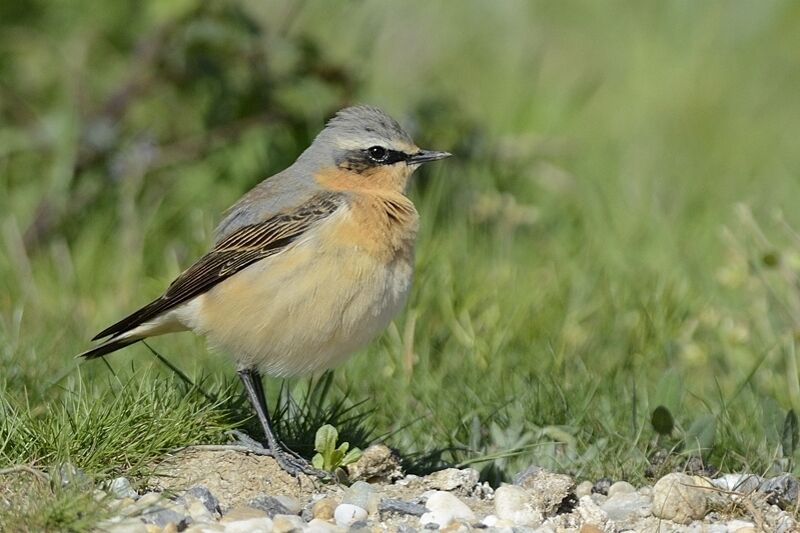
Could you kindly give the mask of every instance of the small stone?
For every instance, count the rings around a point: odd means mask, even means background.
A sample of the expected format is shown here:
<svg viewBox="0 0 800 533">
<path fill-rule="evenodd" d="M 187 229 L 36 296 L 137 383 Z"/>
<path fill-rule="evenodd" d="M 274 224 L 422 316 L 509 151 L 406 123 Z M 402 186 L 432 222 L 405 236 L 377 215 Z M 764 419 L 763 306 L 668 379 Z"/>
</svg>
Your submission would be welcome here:
<svg viewBox="0 0 800 533">
<path fill-rule="evenodd" d="M 426 508 L 422 505 L 397 499 L 383 499 L 380 503 L 378 508 L 380 512 L 392 513 L 409 515 L 420 516 L 426 512 Z"/>
<path fill-rule="evenodd" d="M 733 520 L 727 523 L 727 532 L 734 533 L 748 533 L 751 531 L 756 532 L 755 524 L 753 522 L 742 520 Z"/>
<path fill-rule="evenodd" d="M 268 515 L 264 511 L 247 506 L 237 506 L 224 515 L 220 522 L 223 524 L 230 522 L 247 520 L 257 518 L 268 518 Z"/>
<path fill-rule="evenodd" d="M 474 520 L 475 516 L 472 510 L 463 502 L 451 493 L 443 491 L 434 491 L 428 497 L 424 506 L 431 512 L 448 513 L 455 519 Z"/>
<path fill-rule="evenodd" d="M 250 500 L 248 503 L 249 507 L 263 511 L 271 518 L 277 514 L 292 514 L 277 498 L 267 495 L 260 495 L 255 498 Z"/>
<path fill-rule="evenodd" d="M 600 505 L 601 509 L 605 512 L 610 520 L 619 522 L 648 516 L 652 513 L 651 504 L 651 499 L 635 491 L 626 493 L 624 492 L 610 495 L 604 503 Z"/>
<path fill-rule="evenodd" d="M 289 514 L 299 514 L 302 509 L 302 505 L 300 501 L 293 497 L 286 495 L 278 495 L 274 498 L 289 511 Z"/>
<path fill-rule="evenodd" d="M 608 496 L 608 491 L 611 486 L 613 482 L 610 478 L 605 478 L 605 477 L 597 480 L 595 484 L 593 485 L 592 492 Z"/>
<path fill-rule="evenodd" d="M 590 496 L 584 496 L 580 498 L 576 509 L 581 519 L 581 522 L 587 524 L 594 525 L 603 530 L 608 521 L 608 515 L 596 504 L 594 502 Z"/>
<path fill-rule="evenodd" d="M 367 510 L 370 515 L 377 513 L 380 500 L 380 496 L 372 485 L 363 481 L 357 481 L 346 490 L 342 498 L 342 503 L 352 504 Z"/>
<path fill-rule="evenodd" d="M 726 474 L 709 481 L 716 487 L 725 491 L 747 494 L 757 490 L 764 480 L 758 476 L 750 474 Z"/>
<path fill-rule="evenodd" d="M 356 462 L 351 464 L 346 467 L 349 478 L 354 481 L 361 480 L 369 482 L 391 483 L 403 477 L 403 474 L 399 457 L 388 447 L 382 444 L 376 444 L 369 447 L 363 451 L 361 456 Z"/>
<path fill-rule="evenodd" d="M 652 511 L 654 516 L 686 525 L 705 516 L 707 508 L 707 500 L 706 489 L 696 486 L 696 481 L 690 476 L 680 473 L 671 473 L 661 478 L 654 486 L 653 493 Z"/>
<path fill-rule="evenodd" d="M 611 485 L 608 490 L 607 495 L 611 498 L 619 494 L 627 494 L 631 493 L 636 492 L 635 487 L 631 484 L 625 481 L 620 481 Z"/>
<path fill-rule="evenodd" d="M 162 533 L 162 528 L 154 524 L 146 524 L 145 527 L 148 533 Z M 177 526 L 173 523 L 167 524 L 163 529 L 166 529 L 170 527 L 174 528 L 175 532 L 177 532 Z"/>
<path fill-rule="evenodd" d="M 462 469 L 449 468 L 430 474 L 424 478 L 426 485 L 431 489 L 443 491 L 453 491 L 457 489 L 461 489 L 465 492 L 469 493 L 478 483 L 480 475 L 478 471 L 470 468 Z"/>
<path fill-rule="evenodd" d="M 273 517 L 273 533 L 293 533 L 302 531 L 306 524 L 298 515 L 284 515 L 278 514 Z"/>
<path fill-rule="evenodd" d="M 197 485 L 187 490 L 184 495 L 192 496 L 200 500 L 209 512 L 213 514 L 219 512 L 219 503 L 217 499 L 207 487 L 201 485 Z M 182 502 L 183 496 L 177 500 Z"/>
<path fill-rule="evenodd" d="M 191 495 L 186 494 L 182 497 L 183 503 L 189 516 L 196 522 L 204 522 L 209 523 L 214 521 L 215 517 L 207 508 L 201 500 Z"/>
<path fill-rule="evenodd" d="M 524 488 L 530 496 L 533 507 L 545 517 L 554 515 L 563 506 L 572 507 L 575 503 L 573 498 L 575 486 L 574 480 L 570 476 L 553 473 L 536 466 L 531 466 L 524 471 L 514 476 L 515 485 Z"/>
<path fill-rule="evenodd" d="M 583 481 L 576 486 L 575 492 L 577 499 L 582 497 L 591 495 L 594 484 L 589 481 Z"/>
<path fill-rule="evenodd" d="M 305 533 L 338 533 L 346 531 L 344 528 L 337 526 L 326 521 L 320 520 L 315 518 L 310 521 L 307 525 L 305 529 Z"/>
<path fill-rule="evenodd" d="M 543 515 L 538 509 L 534 508 L 530 493 L 522 487 L 515 485 L 505 485 L 496 489 L 495 494 L 495 512 L 498 518 L 508 520 L 517 525 L 531 527 L 539 527 L 543 521 Z"/>
<path fill-rule="evenodd" d="M 438 529 L 447 526 L 455 520 L 451 513 L 444 511 L 433 511 L 424 513 L 420 518 L 420 525 L 425 529 Z"/>
<path fill-rule="evenodd" d="M 150 525 L 147 527 L 154 527 L 155 529 L 154 533 L 178 533 L 178 528 L 176 523 L 168 523 L 163 529 L 156 527 L 158 526 Z"/>
<path fill-rule="evenodd" d="M 603 533 L 602 529 L 592 524 L 583 524 L 580 529 L 578 533 Z"/>
<path fill-rule="evenodd" d="M 57 477 L 60 481 L 61 486 L 65 486 L 69 485 L 81 487 L 88 486 L 91 481 L 89 477 L 86 474 L 84 470 L 70 463 L 62 463 L 58 470 Z"/>
<path fill-rule="evenodd" d="M 145 509 L 155 504 L 160 503 L 163 499 L 162 494 L 155 492 L 147 492 L 139 497 L 139 498 L 136 502 L 136 507 L 139 509 Z"/>
<path fill-rule="evenodd" d="M 148 533 L 146 525 L 138 519 L 128 518 L 115 523 L 103 522 L 100 523 L 96 526 L 99 530 L 110 533 Z"/>
<path fill-rule="evenodd" d="M 367 516 L 367 512 L 364 508 L 348 503 L 342 503 L 335 508 L 334 515 L 334 519 L 337 525 L 344 527 L 350 526 L 354 523 L 362 520 L 366 520 Z"/>
<path fill-rule="evenodd" d="M 798 496 L 800 496 L 800 483 L 797 478 L 790 474 L 783 474 L 767 480 L 762 483 L 758 490 L 768 495 L 767 503 L 777 505 L 783 509 L 798 504 Z"/>
<path fill-rule="evenodd" d="M 225 531 L 225 526 L 215 523 L 209 524 L 194 524 L 190 526 L 183 533 L 220 533 Z"/>
<path fill-rule="evenodd" d="M 253 518 L 229 521 L 224 524 L 224 533 L 272 533 L 273 527 L 272 520 L 267 517 L 262 517 L 258 518 Z"/>
<path fill-rule="evenodd" d="M 130 498 L 134 500 L 138 498 L 138 493 L 133 489 L 129 480 L 124 477 L 117 477 L 110 482 L 108 487 L 109 493 L 113 495 L 116 499 Z"/>
<path fill-rule="evenodd" d="M 141 519 L 148 524 L 154 524 L 162 528 L 171 523 L 175 523 L 182 527 L 180 528 L 184 530 L 186 526 L 192 519 L 174 509 L 157 507 L 153 507 L 144 511 L 141 515 Z"/>
<path fill-rule="evenodd" d="M 326 497 L 315 502 L 312 508 L 313 518 L 326 521 L 333 519 L 335 509 L 337 505 L 336 502 L 331 499 Z"/>
</svg>

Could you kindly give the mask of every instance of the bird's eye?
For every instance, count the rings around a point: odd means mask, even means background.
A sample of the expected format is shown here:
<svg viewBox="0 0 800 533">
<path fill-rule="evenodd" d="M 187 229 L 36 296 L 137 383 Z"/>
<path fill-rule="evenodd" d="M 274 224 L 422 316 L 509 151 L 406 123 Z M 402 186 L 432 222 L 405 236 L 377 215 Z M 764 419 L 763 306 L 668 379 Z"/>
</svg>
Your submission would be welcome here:
<svg viewBox="0 0 800 533">
<path fill-rule="evenodd" d="M 370 158 L 371 159 L 376 162 L 384 162 L 388 156 L 388 152 L 386 148 L 379 146 L 372 146 L 367 150 Z"/>
</svg>

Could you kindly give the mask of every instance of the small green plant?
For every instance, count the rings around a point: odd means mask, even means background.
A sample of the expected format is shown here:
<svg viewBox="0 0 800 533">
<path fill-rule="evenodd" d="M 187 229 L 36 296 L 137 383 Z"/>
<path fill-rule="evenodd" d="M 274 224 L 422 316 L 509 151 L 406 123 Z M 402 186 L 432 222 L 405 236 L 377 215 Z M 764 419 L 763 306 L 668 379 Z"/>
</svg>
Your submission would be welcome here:
<svg viewBox="0 0 800 533">
<path fill-rule="evenodd" d="M 332 472 L 338 468 L 343 467 L 356 461 L 360 458 L 362 453 L 360 449 L 356 447 L 350 449 L 349 442 L 343 442 L 337 448 L 338 431 L 332 425 L 326 424 L 317 429 L 315 440 L 315 449 L 318 453 L 312 458 L 312 463 L 315 468 Z"/>
</svg>

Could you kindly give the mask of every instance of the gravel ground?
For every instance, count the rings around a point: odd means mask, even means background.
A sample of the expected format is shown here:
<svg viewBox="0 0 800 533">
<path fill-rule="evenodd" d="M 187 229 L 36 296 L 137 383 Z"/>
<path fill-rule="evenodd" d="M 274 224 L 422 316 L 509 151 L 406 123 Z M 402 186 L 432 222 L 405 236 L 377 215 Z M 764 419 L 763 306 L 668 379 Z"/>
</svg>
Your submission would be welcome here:
<svg viewBox="0 0 800 533">
<path fill-rule="evenodd" d="M 437 530 L 452 532 L 477 529 L 489 532 L 552 532 L 607 533 L 619 531 L 741 533 L 761 531 L 784 533 L 798 531 L 795 520 L 800 482 L 790 474 L 768 479 L 746 474 L 723 474 L 713 478 L 677 473 L 667 474 L 651 486 L 636 487 L 624 481 L 599 480 L 577 482 L 569 476 L 552 473 L 533 466 L 515 476 L 514 482 L 494 489 L 480 482 L 474 469 L 446 469 L 424 477 L 402 474 L 397 459 L 387 447 L 378 445 L 367 449 L 359 462 L 349 468 L 350 486 L 333 483 L 323 484 L 302 476 L 296 479 L 285 474 L 272 459 L 224 449 L 195 449 L 182 451 L 161 464 L 143 495 L 135 492 L 126 478 L 110 480 L 103 491 L 97 491 L 97 500 L 111 498 L 115 516 L 99 525 L 97 530 L 114 533 L 297 532 L 395 531 L 402 532 Z"/>
</svg>

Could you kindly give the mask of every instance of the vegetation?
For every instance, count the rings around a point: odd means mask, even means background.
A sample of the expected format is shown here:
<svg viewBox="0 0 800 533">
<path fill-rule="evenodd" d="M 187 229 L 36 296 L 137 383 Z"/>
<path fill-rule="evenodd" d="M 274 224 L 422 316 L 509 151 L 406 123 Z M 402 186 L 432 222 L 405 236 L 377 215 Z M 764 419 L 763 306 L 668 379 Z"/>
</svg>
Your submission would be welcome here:
<svg viewBox="0 0 800 533">
<path fill-rule="evenodd" d="M 532 462 L 590 480 L 601 476 L 638 481 L 696 458 L 725 471 L 797 471 L 797 412 L 800 408 L 797 346 L 800 327 L 800 152 L 795 148 L 800 128 L 800 7 L 790 0 L 759 2 L 402 2 L 246 1 L 104 2 L 84 0 L 68 3 L 0 2 L 0 522 L 80 529 L 98 517 L 81 484 L 53 482 L 65 464 L 81 468 L 90 487 L 118 473 L 137 479 L 160 455 L 183 445 L 226 441 L 226 430 L 251 423 L 229 360 L 189 334 L 159 338 L 93 363 L 74 360 L 96 331 L 160 293 L 166 283 L 206 249 L 219 214 L 249 187 L 292 162 L 335 110 L 354 101 L 381 105 L 407 125 L 421 146 L 452 151 L 457 157 L 420 171 L 410 193 L 422 213 L 415 285 L 408 307 L 385 334 L 329 377 L 265 383 L 282 435 L 311 458 L 317 429 L 327 423 L 338 429 L 339 439 L 361 448 L 378 438 L 399 449 L 413 471 L 444 464 L 473 465 L 495 483 Z M 185 380 L 163 364 L 154 352 L 185 374 Z M 39 480 L 18 491 L 23 475 Z"/>
</svg>

